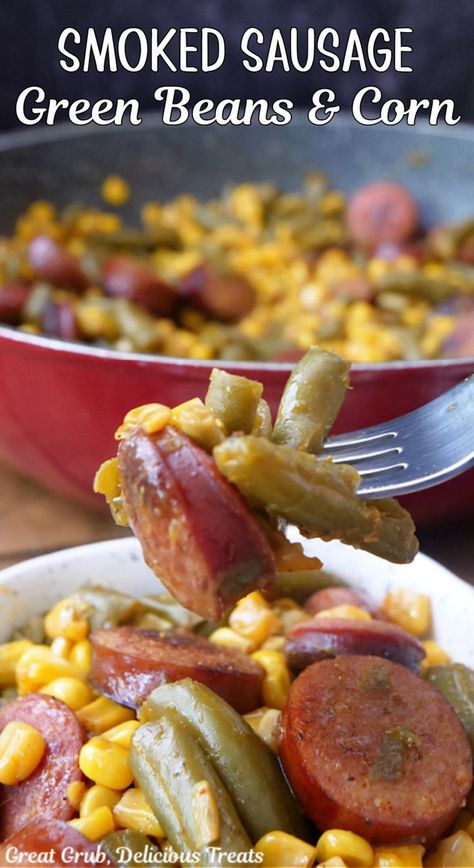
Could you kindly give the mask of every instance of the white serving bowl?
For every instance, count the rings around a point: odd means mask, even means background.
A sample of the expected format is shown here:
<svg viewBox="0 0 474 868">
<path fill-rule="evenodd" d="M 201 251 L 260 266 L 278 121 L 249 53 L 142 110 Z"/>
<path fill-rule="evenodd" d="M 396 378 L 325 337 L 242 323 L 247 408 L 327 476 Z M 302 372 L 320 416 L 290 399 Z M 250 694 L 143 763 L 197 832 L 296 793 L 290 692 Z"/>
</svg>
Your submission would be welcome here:
<svg viewBox="0 0 474 868">
<path fill-rule="evenodd" d="M 137 596 L 147 593 L 157 593 L 163 588 L 144 563 L 138 542 L 132 537 L 76 547 L 33 559 L 3 570 L 0 574 L 0 641 L 7 640 L 12 630 L 22 625 L 31 615 L 47 611 L 54 602 L 70 593 L 82 584 L 98 584 Z M 436 562 L 421 554 L 408 566 L 393 565 L 366 553 L 354 550 L 337 542 L 304 541 L 306 553 L 319 556 L 325 568 L 356 588 L 364 588 L 377 604 L 388 590 L 396 586 L 403 586 L 429 595 L 432 601 L 433 619 L 433 635 L 453 659 L 474 667 L 474 589 Z"/>
</svg>

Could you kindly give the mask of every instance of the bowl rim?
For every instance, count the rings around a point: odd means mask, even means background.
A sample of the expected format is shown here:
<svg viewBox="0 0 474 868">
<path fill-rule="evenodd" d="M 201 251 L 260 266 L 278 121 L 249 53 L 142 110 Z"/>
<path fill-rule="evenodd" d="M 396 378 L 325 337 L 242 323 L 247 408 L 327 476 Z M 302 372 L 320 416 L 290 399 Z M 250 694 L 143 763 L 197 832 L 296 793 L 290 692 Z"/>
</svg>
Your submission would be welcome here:
<svg viewBox="0 0 474 868">
<path fill-rule="evenodd" d="M 0 324 L 0 343 L 3 341 L 62 354 L 66 356 L 85 357 L 126 363 L 181 367 L 188 369 L 209 371 L 215 367 L 223 367 L 234 370 L 288 373 L 292 371 L 296 362 L 281 362 L 217 359 L 202 360 L 158 354 L 123 351 L 63 340 L 42 335 L 32 335 L 15 328 Z M 413 372 L 440 369 L 462 368 L 468 370 L 474 368 L 474 355 L 466 357 L 410 360 L 398 360 L 368 363 L 351 363 L 351 371 L 368 373 L 373 372 L 405 371 Z"/>
</svg>

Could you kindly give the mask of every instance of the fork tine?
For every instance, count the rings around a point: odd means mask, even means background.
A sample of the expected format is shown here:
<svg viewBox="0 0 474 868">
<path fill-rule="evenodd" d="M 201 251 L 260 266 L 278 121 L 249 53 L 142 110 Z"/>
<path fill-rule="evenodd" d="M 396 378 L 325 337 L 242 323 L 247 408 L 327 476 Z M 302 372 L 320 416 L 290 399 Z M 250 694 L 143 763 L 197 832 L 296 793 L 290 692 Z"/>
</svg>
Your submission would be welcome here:
<svg viewBox="0 0 474 868">
<path fill-rule="evenodd" d="M 338 450 L 333 455 L 333 463 L 349 463 L 354 465 L 374 459 L 380 464 L 383 459 L 387 459 L 391 456 L 399 456 L 402 451 L 401 446 L 395 446 L 383 449 L 372 449 L 367 451 L 367 441 L 361 441 L 360 446 L 360 451 L 354 446 L 350 448 Z"/>
</svg>

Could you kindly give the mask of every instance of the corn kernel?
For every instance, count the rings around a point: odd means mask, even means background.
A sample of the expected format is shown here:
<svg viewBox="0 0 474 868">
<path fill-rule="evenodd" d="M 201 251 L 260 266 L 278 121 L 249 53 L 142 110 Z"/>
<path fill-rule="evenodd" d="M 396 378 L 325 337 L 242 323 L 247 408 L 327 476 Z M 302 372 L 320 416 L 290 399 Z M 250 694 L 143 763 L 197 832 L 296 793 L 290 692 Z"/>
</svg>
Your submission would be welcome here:
<svg viewBox="0 0 474 868">
<path fill-rule="evenodd" d="M 54 656 L 60 657 L 67 660 L 68 659 L 74 643 L 70 640 L 63 637 L 56 637 L 52 642 L 50 646 L 51 652 Z"/>
<path fill-rule="evenodd" d="M 270 650 L 281 651 L 284 649 L 286 642 L 285 636 L 281 635 L 274 635 L 276 636 L 271 636 L 262 643 L 260 647 L 265 650 Z"/>
<path fill-rule="evenodd" d="M 106 835 L 116 830 L 113 815 L 109 807 L 103 806 L 98 808 L 92 813 L 87 816 L 69 821 L 69 825 L 93 842 L 98 841 Z"/>
<path fill-rule="evenodd" d="M 330 618 L 344 618 L 368 621 L 373 619 L 369 613 L 357 606 L 348 604 L 342 604 L 318 612 L 314 617 L 319 618 L 329 617 Z"/>
<path fill-rule="evenodd" d="M 423 864 L 428 868 L 459 868 L 471 868 L 474 864 L 474 843 L 472 839 L 466 831 L 460 831 L 440 841 L 427 858 Z"/>
<path fill-rule="evenodd" d="M 278 753 L 280 737 L 280 730 L 281 714 L 280 710 L 273 708 L 267 708 L 258 723 L 256 731 L 259 736 L 274 753 Z"/>
<path fill-rule="evenodd" d="M 334 856 L 339 856 L 351 868 L 370 868 L 373 864 L 374 853 L 370 844 L 363 838 L 351 832 L 339 829 L 325 831 L 318 840 L 316 848 L 316 857 L 319 862 L 329 859 Z"/>
<path fill-rule="evenodd" d="M 11 721 L 4 728 L 0 736 L 0 783 L 7 785 L 14 785 L 26 779 L 34 772 L 41 760 L 46 748 L 46 743 L 41 733 L 29 724 L 17 721 Z"/>
<path fill-rule="evenodd" d="M 164 832 L 147 801 L 143 792 L 140 788 L 132 787 L 123 794 L 113 810 L 114 816 L 118 826 L 139 831 L 146 835 L 150 835 L 161 838 L 164 836 Z"/>
<path fill-rule="evenodd" d="M 112 810 L 119 801 L 121 797 L 120 791 L 114 790 L 108 787 L 95 784 L 86 790 L 80 803 L 80 817 L 83 818 L 91 815 L 98 809 L 105 806 Z"/>
<path fill-rule="evenodd" d="M 171 423 L 181 431 L 199 444 L 208 452 L 212 452 L 213 448 L 223 441 L 225 437 L 222 424 L 216 419 L 212 413 L 203 403 L 200 399 L 194 398 L 177 406 L 172 410 Z"/>
<path fill-rule="evenodd" d="M 89 673 L 91 665 L 92 647 L 90 642 L 87 638 L 79 642 L 75 643 L 70 653 L 69 659 L 71 663 L 77 667 L 86 674 Z"/>
<path fill-rule="evenodd" d="M 133 780 L 133 774 L 128 765 L 128 750 L 101 737 L 93 737 L 80 750 L 79 763 L 82 773 L 95 783 L 112 789 L 123 790 L 130 786 Z"/>
<path fill-rule="evenodd" d="M 25 651 L 34 646 L 32 642 L 25 639 L 5 643 L 0 645 L 0 688 L 16 685 L 16 666 Z"/>
<path fill-rule="evenodd" d="M 451 658 L 438 643 L 432 640 L 427 640 L 422 643 L 424 648 L 426 657 L 421 662 L 421 673 L 424 674 L 430 667 L 447 664 L 451 662 Z"/>
<path fill-rule="evenodd" d="M 194 843 L 197 850 L 201 849 L 210 845 L 218 840 L 220 834 L 221 824 L 220 813 L 218 803 L 212 788 L 208 781 L 204 780 L 196 783 L 193 787 L 191 797 L 193 826 L 194 832 Z"/>
<path fill-rule="evenodd" d="M 58 678 L 69 677 L 85 681 L 85 673 L 68 661 L 53 655 L 49 646 L 35 645 L 24 652 L 16 667 L 16 679 L 20 696 L 30 692 L 35 692 Z"/>
<path fill-rule="evenodd" d="M 63 677 L 54 680 L 41 689 L 40 692 L 60 700 L 75 712 L 92 701 L 93 693 L 91 689 L 82 681 L 76 678 L 67 677 Z"/>
<path fill-rule="evenodd" d="M 53 639 L 57 637 L 62 637 L 74 641 L 79 641 L 87 637 L 89 630 L 89 625 L 82 612 L 79 610 L 77 602 L 70 599 L 64 599 L 59 602 L 49 611 L 44 620 L 45 631 L 48 637 Z"/>
<path fill-rule="evenodd" d="M 396 587 L 386 595 L 382 604 L 382 612 L 393 622 L 415 636 L 421 636 L 428 631 L 431 621 L 431 604 L 428 596 L 406 588 Z"/>
<path fill-rule="evenodd" d="M 281 652 L 261 649 L 252 654 L 252 658 L 262 665 L 265 670 L 262 692 L 264 703 L 271 708 L 282 709 L 286 703 L 290 688 L 290 676 L 285 657 Z"/>
<path fill-rule="evenodd" d="M 135 731 L 140 727 L 140 722 L 136 720 L 129 720 L 103 732 L 102 737 L 129 750 L 131 744 L 131 740 Z"/>
<path fill-rule="evenodd" d="M 267 868 L 275 868 L 275 866 L 285 866 L 285 868 L 309 868 L 313 863 L 315 856 L 315 847 L 300 839 L 287 833 L 280 831 L 268 832 L 260 838 L 254 848 L 255 852 L 263 854 L 263 859 L 259 864 Z"/>
<path fill-rule="evenodd" d="M 120 207 L 126 204 L 130 196 L 130 187 L 126 180 L 120 176 L 116 175 L 110 175 L 102 182 L 101 192 L 102 197 L 109 206 Z"/>
<path fill-rule="evenodd" d="M 81 802 L 83 798 L 86 791 L 86 784 L 82 781 L 75 781 L 70 783 L 67 789 L 67 797 L 74 810 L 79 811 Z"/>
<path fill-rule="evenodd" d="M 228 625 L 240 635 L 252 641 L 257 647 L 273 633 L 278 632 L 279 625 L 278 620 L 267 604 L 262 594 L 256 591 L 241 599 L 230 614 Z"/>
<path fill-rule="evenodd" d="M 125 416 L 123 422 L 119 427 L 115 433 L 115 440 L 121 440 L 128 436 L 131 430 L 137 427 L 141 428 L 148 434 L 155 433 L 161 430 L 171 422 L 171 409 L 165 405 L 157 403 L 151 403 L 131 409 Z"/>
<path fill-rule="evenodd" d="M 209 641 L 215 644 L 225 647 L 239 650 L 246 654 L 250 653 L 254 650 L 255 644 L 251 640 L 240 635 L 229 627 L 222 627 L 216 629 L 210 634 Z"/>
<path fill-rule="evenodd" d="M 375 859 L 374 864 L 374 868 L 422 868 L 423 864 L 422 858 L 426 849 L 420 845 L 400 845 L 398 846 L 385 846 L 375 848 L 374 853 Z"/>
<path fill-rule="evenodd" d="M 124 722 L 135 719 L 134 711 L 119 705 L 106 697 L 100 696 L 82 708 L 77 713 L 77 718 L 87 731 L 97 735 L 101 734 L 110 728 L 115 727 Z"/>
</svg>

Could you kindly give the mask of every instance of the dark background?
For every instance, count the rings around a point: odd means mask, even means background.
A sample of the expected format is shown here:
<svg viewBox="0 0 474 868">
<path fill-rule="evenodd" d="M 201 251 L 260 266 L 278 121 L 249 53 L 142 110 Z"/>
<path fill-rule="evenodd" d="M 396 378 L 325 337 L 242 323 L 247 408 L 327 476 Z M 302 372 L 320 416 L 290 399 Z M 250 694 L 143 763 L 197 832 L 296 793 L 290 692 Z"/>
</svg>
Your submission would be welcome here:
<svg viewBox="0 0 474 868">
<path fill-rule="evenodd" d="M 0 129 L 18 126 L 15 111 L 16 96 L 27 86 L 42 86 L 48 96 L 58 98 L 139 98 L 142 110 L 157 108 L 152 95 L 159 85 L 180 84 L 190 89 L 194 99 L 240 97 L 290 98 L 297 105 L 309 106 L 312 92 L 321 86 L 335 89 L 340 104 L 347 108 L 358 88 L 373 83 L 381 87 L 384 97 L 453 98 L 463 120 L 474 120 L 474 4 L 473 0 L 339 0 L 243 0 L 239 3 L 231 0 L 144 0 L 0 0 Z M 414 51 L 405 57 L 414 70 L 410 73 L 375 73 L 325 74 L 319 70 L 305 74 L 279 72 L 250 74 L 240 64 L 239 44 L 241 33 L 250 25 L 269 31 L 275 27 L 321 28 L 333 25 L 342 36 L 352 27 L 357 27 L 363 36 L 376 27 L 414 27 L 414 34 L 408 39 Z M 60 69 L 57 42 L 61 30 L 69 25 L 83 32 L 91 25 L 100 33 L 109 25 L 117 34 L 126 27 L 159 28 L 163 33 L 171 27 L 212 26 L 221 30 L 226 39 L 227 55 L 225 66 L 213 74 L 129 73 L 66 73 Z"/>
</svg>

